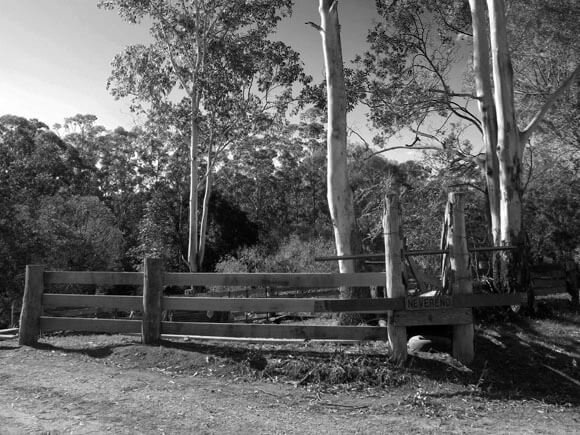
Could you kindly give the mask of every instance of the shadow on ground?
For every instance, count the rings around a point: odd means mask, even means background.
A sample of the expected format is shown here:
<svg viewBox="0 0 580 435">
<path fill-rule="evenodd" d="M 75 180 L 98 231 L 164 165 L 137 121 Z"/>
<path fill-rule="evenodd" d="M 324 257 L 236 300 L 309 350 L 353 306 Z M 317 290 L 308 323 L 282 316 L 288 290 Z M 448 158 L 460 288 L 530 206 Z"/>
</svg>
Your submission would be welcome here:
<svg viewBox="0 0 580 435">
<path fill-rule="evenodd" d="M 187 341 L 180 339 L 162 341 L 160 346 L 142 346 L 136 337 L 102 336 L 53 337 L 36 346 L 40 350 L 83 355 L 127 368 L 152 369 L 195 376 L 199 374 L 214 376 L 289 382 L 299 385 L 338 386 L 391 388 L 404 385 L 415 386 L 427 381 L 440 386 L 429 393 L 432 397 L 477 396 L 490 399 L 513 400 L 534 400 L 554 404 L 580 405 L 580 354 L 580 334 L 578 330 L 580 315 L 561 302 L 545 303 L 542 318 L 528 318 L 511 314 L 501 319 L 486 322 L 478 327 L 475 340 L 476 358 L 469 368 L 449 361 L 411 357 L 403 369 L 388 362 L 388 351 L 383 343 L 342 346 L 336 344 L 304 343 L 284 345 Z"/>
</svg>

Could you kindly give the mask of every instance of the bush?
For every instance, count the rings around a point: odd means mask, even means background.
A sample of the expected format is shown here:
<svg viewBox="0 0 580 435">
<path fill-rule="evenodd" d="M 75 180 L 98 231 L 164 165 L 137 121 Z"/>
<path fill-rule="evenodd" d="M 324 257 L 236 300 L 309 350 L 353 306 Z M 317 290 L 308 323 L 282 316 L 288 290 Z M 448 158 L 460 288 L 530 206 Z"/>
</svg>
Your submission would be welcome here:
<svg viewBox="0 0 580 435">
<path fill-rule="evenodd" d="M 263 246 L 259 245 L 241 249 L 236 256 L 227 256 L 223 258 L 216 264 L 215 271 L 220 273 L 319 273 L 338 272 L 337 262 L 316 262 L 314 257 L 336 255 L 333 241 L 322 238 L 304 240 L 296 235 L 292 235 L 287 239 L 274 251 L 269 250 Z M 248 289 L 241 287 L 237 287 L 236 289 Z M 223 290 L 232 290 L 228 287 Z"/>
</svg>

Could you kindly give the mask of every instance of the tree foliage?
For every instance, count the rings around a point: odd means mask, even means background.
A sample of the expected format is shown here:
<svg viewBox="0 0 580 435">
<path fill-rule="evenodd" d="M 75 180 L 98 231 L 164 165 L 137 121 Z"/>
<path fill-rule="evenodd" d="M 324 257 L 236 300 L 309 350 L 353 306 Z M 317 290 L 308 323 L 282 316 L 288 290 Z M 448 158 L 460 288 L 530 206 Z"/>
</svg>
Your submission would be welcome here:
<svg viewBox="0 0 580 435">
<path fill-rule="evenodd" d="M 210 199 L 213 185 L 213 172 L 221 157 L 232 144 L 284 115 L 291 98 L 293 83 L 304 77 L 298 54 L 285 44 L 268 38 L 282 18 L 291 12 L 290 0 L 235 2 L 219 0 L 198 0 L 191 2 L 175 2 L 164 0 L 132 1 L 101 1 L 102 8 L 117 9 L 125 20 L 136 23 L 148 20 L 153 41 L 150 45 L 136 45 L 127 47 L 123 53 L 116 56 L 108 86 L 116 98 L 131 98 L 134 110 L 145 110 L 149 116 L 166 122 L 165 128 L 175 131 L 177 137 L 189 138 L 189 227 L 188 262 L 191 270 L 197 270 L 203 264 Z M 199 217 L 198 191 L 203 185 L 205 189 Z M 198 167 L 201 153 L 205 153 L 205 168 Z M 198 172 L 203 169 L 205 177 L 201 180 Z"/>
</svg>

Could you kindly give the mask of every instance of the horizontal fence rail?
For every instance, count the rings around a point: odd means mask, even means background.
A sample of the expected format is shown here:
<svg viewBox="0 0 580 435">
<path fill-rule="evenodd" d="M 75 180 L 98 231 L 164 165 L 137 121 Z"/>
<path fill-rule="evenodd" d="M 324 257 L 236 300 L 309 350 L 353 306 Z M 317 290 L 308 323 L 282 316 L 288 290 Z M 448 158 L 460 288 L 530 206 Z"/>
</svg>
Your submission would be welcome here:
<svg viewBox="0 0 580 435">
<path fill-rule="evenodd" d="M 390 310 L 403 310 L 405 306 L 405 298 L 353 299 L 280 298 L 233 298 L 164 296 L 162 300 L 162 310 L 202 311 L 265 312 L 298 312 L 321 313 L 328 312 L 333 313 L 340 312 L 383 313 Z M 55 294 L 45 293 L 42 297 L 42 303 L 44 307 L 76 307 L 116 308 L 120 310 L 137 311 L 143 308 L 141 296 L 93 295 Z M 524 303 L 528 299 L 526 294 L 465 294 L 450 296 L 452 308 L 465 308 L 495 306 L 506 306 Z"/>
<path fill-rule="evenodd" d="M 382 286 L 385 282 L 385 274 L 381 272 L 373 273 L 283 273 L 163 273 L 163 285 L 200 286 L 244 286 L 269 287 L 328 288 L 346 286 Z M 66 271 L 45 271 L 44 276 L 44 284 L 83 284 L 106 285 L 143 285 L 143 272 L 88 272 Z"/>
<path fill-rule="evenodd" d="M 265 324 L 207 323 L 161 322 L 161 333 L 165 334 L 188 335 L 214 337 L 285 339 L 357 340 L 386 340 L 388 330 L 384 327 L 362 326 L 323 326 L 301 325 L 273 325 Z"/>
<path fill-rule="evenodd" d="M 97 319 L 66 317 L 58 317 L 40 316 L 40 329 L 43 331 L 65 331 L 88 332 L 113 333 L 142 333 L 142 322 L 139 320 L 113 319 Z"/>
<path fill-rule="evenodd" d="M 358 286 L 364 287 L 385 285 L 385 273 L 377 272 L 375 273 L 258 273 L 164 273 L 163 281 L 165 285 L 224 286 L 245 286 L 268 287 L 327 288 L 345 286 L 349 287 Z"/>
<path fill-rule="evenodd" d="M 112 308 L 121 310 L 134 311 L 142 309 L 142 297 L 138 296 L 120 296 L 98 295 L 55 294 L 44 293 L 42 297 L 42 303 L 44 307 L 87 307 Z"/>
<path fill-rule="evenodd" d="M 139 272 L 90 272 L 68 271 L 46 271 L 44 274 L 44 282 L 46 285 L 53 284 L 84 284 L 107 285 L 143 285 L 143 273 Z"/>
</svg>

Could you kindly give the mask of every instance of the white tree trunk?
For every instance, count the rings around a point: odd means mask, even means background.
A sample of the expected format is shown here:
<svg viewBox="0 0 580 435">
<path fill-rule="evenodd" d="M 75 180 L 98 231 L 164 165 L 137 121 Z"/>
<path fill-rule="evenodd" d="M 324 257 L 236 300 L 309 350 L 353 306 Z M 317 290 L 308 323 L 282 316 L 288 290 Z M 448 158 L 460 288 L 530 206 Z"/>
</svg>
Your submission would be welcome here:
<svg viewBox="0 0 580 435">
<path fill-rule="evenodd" d="M 190 127 L 191 131 L 190 144 L 190 184 L 189 207 L 189 232 L 188 255 L 188 263 L 190 272 L 196 272 L 199 270 L 198 265 L 198 187 L 198 157 L 199 131 L 197 123 L 197 115 L 198 111 L 194 101 L 192 105 Z"/>
<path fill-rule="evenodd" d="M 497 119 L 492 90 L 491 74 L 489 66 L 490 60 L 489 47 L 487 39 L 487 28 L 485 20 L 485 0 L 470 0 L 473 35 L 473 57 L 476 91 L 481 117 L 486 158 L 485 172 L 489 205 L 491 232 L 493 242 L 496 247 L 500 244 L 500 225 L 499 166 L 497 152 Z"/>
<path fill-rule="evenodd" d="M 394 185 L 390 193 L 386 195 L 383 219 L 383 226 L 385 253 L 385 276 L 386 280 L 385 285 L 386 294 L 388 298 L 406 297 L 406 291 L 402 278 L 403 274 L 402 253 L 403 249 L 401 237 L 401 213 L 399 199 L 399 189 L 397 185 Z M 396 326 L 394 323 L 394 311 L 388 312 L 389 320 L 387 327 L 388 342 L 392 352 L 391 360 L 398 365 L 403 365 L 407 358 L 407 330 L 405 326 Z"/>
<path fill-rule="evenodd" d="M 209 212 L 209 205 L 212 192 L 213 182 L 213 175 L 211 167 L 211 159 L 208 154 L 208 159 L 207 172 L 205 178 L 205 187 L 202 208 L 202 215 L 199 233 L 199 251 L 198 260 L 199 270 L 202 270 L 202 266 L 205 256 L 205 251 L 207 236 L 207 232 Z M 207 152 L 210 153 L 211 149 Z"/>
<path fill-rule="evenodd" d="M 520 143 L 520 137 L 516 122 L 513 93 L 513 71 L 508 47 L 504 0 L 487 0 L 488 4 L 490 24 L 490 35 L 495 91 L 494 95 L 497 113 L 498 141 L 498 155 L 500 175 L 500 194 L 501 238 L 502 243 L 509 245 L 518 242 L 522 228 L 522 188 L 521 183 L 523 147 Z"/>
<path fill-rule="evenodd" d="M 346 95 L 337 6 L 338 2 L 334 0 L 320 0 L 319 9 L 321 20 L 321 30 L 326 76 L 328 116 L 327 141 L 327 195 L 334 232 L 337 252 L 338 256 L 353 254 L 353 241 L 356 237 L 354 210 L 352 193 L 347 176 L 347 162 Z M 341 273 L 355 272 L 355 262 L 351 260 L 339 260 L 339 266 Z"/>
</svg>

